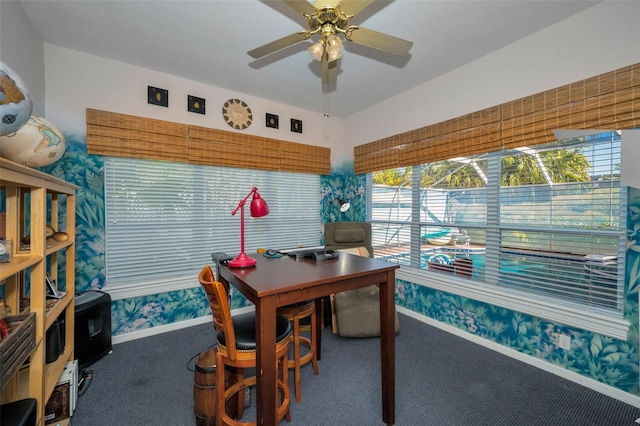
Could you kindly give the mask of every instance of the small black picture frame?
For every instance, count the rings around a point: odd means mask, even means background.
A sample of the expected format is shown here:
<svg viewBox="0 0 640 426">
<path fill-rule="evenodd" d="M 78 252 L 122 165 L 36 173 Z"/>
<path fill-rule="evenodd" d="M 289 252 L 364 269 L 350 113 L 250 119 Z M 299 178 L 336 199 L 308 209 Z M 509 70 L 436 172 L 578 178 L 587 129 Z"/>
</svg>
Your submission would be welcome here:
<svg viewBox="0 0 640 426">
<path fill-rule="evenodd" d="M 168 107 L 168 90 L 154 87 L 152 86 L 148 86 L 148 103 L 154 105 L 162 106 L 164 107 Z"/>
<path fill-rule="evenodd" d="M 188 111 L 200 114 L 205 114 L 205 106 L 206 100 L 203 98 L 198 97 L 190 95 L 188 95 Z"/>
<path fill-rule="evenodd" d="M 279 116 L 274 114 L 266 113 L 266 127 L 278 129 L 279 127 Z"/>
<path fill-rule="evenodd" d="M 302 120 L 294 119 L 292 117 L 291 122 L 291 132 L 300 133 L 302 133 Z"/>
</svg>

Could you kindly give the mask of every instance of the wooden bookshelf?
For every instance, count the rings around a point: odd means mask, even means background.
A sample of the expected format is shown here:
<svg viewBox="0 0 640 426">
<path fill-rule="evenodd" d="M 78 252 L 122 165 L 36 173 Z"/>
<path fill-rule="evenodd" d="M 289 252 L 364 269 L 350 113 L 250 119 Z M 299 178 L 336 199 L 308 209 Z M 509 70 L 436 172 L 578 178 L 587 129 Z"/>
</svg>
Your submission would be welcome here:
<svg viewBox="0 0 640 426">
<path fill-rule="evenodd" d="M 44 408 L 67 362 L 74 359 L 74 305 L 75 283 L 75 192 L 78 186 L 34 169 L 0 158 L 0 188 L 6 199 L 6 222 L 4 234 L 12 243 L 11 260 L 7 263 L 0 263 L 0 286 L 4 287 L 4 302 L 9 307 L 11 315 L 22 313 L 35 313 L 35 347 L 28 352 L 29 363 L 1 384 L 2 393 L 0 402 L 5 403 L 24 398 L 35 398 L 37 402 L 37 425 L 44 426 Z M 65 349 L 54 362 L 46 363 L 46 333 L 59 317 L 64 317 Z M 54 302 L 47 299 L 45 279 L 48 273 L 67 294 Z M 47 237 L 47 225 L 56 231 L 65 232 L 68 236 L 67 241 L 55 241 Z M 30 241 L 28 245 L 22 243 L 28 231 Z M 64 286 L 60 285 L 60 278 L 64 278 Z M 28 296 L 28 304 L 23 303 Z"/>
</svg>

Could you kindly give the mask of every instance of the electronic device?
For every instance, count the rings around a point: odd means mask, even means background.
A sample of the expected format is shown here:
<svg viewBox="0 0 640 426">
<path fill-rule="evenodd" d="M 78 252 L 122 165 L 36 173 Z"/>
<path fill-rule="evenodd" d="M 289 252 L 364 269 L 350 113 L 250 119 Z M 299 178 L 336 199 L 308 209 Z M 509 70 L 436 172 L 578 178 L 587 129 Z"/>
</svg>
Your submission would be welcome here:
<svg viewBox="0 0 640 426">
<path fill-rule="evenodd" d="M 75 329 L 74 330 L 74 353 L 75 357 L 78 361 L 78 368 L 82 370 L 100 359 L 110 353 L 112 349 L 111 304 L 111 298 L 109 294 L 104 292 L 92 290 L 88 290 L 77 294 L 74 300 Z"/>
<path fill-rule="evenodd" d="M 212 258 L 213 261 L 221 265 L 227 265 L 234 257 L 229 255 L 224 252 L 215 252 L 211 254 Z"/>
<path fill-rule="evenodd" d="M 272 249 L 268 249 L 266 252 L 266 254 L 270 256 L 274 256 L 277 255 L 278 252 L 277 251 Z"/>
<path fill-rule="evenodd" d="M 57 360 L 62 353 L 64 353 L 65 343 L 65 320 L 63 316 L 61 316 L 54 322 L 46 332 L 46 338 L 45 361 L 48 364 Z"/>
<path fill-rule="evenodd" d="M 323 261 L 338 258 L 338 252 L 331 250 L 320 249 L 316 248 L 303 249 L 299 249 L 288 251 L 287 254 L 291 257 L 295 257 L 297 260 L 305 258 L 311 258 L 317 261 Z"/>
<path fill-rule="evenodd" d="M 319 261 L 323 261 L 335 259 L 339 257 L 339 253 L 333 250 L 323 250 L 321 251 L 317 251 L 313 253 L 313 256 L 314 260 Z"/>
<path fill-rule="evenodd" d="M 302 249 L 296 249 L 287 251 L 286 254 L 291 257 L 293 257 L 297 259 L 301 259 L 307 257 L 313 256 L 313 253 L 320 250 L 317 248 L 304 248 Z"/>
</svg>

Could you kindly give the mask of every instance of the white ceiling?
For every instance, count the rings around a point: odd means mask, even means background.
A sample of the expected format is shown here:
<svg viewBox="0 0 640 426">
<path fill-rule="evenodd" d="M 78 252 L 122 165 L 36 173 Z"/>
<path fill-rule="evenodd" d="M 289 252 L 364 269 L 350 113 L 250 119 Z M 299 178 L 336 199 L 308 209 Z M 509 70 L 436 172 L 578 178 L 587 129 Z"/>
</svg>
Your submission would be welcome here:
<svg viewBox="0 0 640 426">
<path fill-rule="evenodd" d="M 408 57 L 397 57 L 345 41 L 344 57 L 340 60 L 337 87 L 326 97 L 322 96 L 320 63 L 313 61 L 305 50 L 312 41 L 302 42 L 258 60 L 252 59 L 246 52 L 276 39 L 307 28 L 306 19 L 284 3 L 272 0 L 126 1 L 118 0 L 98 1 L 18 0 L 40 37 L 45 42 L 151 69 L 245 94 L 344 118 L 441 75 L 590 7 L 600 2 L 574 0 L 443 1 L 411 0 L 376 1 L 350 21 L 354 24 L 415 42 Z"/>
</svg>

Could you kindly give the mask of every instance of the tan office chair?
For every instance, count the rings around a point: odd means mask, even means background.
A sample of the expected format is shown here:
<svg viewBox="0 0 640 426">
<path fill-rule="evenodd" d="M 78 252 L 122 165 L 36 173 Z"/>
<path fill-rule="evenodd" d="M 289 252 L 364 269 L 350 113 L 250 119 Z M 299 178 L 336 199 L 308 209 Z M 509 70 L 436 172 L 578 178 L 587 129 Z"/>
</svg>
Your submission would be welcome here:
<svg viewBox="0 0 640 426">
<path fill-rule="evenodd" d="M 284 316 L 293 323 L 293 332 L 289 339 L 293 344 L 293 359 L 288 360 L 288 367 L 294 369 L 295 397 L 297 402 L 301 402 L 301 387 L 300 370 L 301 366 L 311 362 L 316 375 L 319 375 L 317 362 L 316 337 L 316 312 L 314 300 L 310 300 L 277 308 L 277 314 Z M 306 330 L 310 331 L 310 337 L 301 335 L 301 330 Z M 310 322 L 310 326 L 302 326 L 301 321 L 306 319 Z M 301 346 L 305 346 L 307 350 L 305 354 L 301 356 Z"/>
<path fill-rule="evenodd" d="M 379 289 L 377 285 L 368 286 L 331 295 L 332 319 L 332 331 L 342 337 L 374 337 L 380 335 L 380 320 Z M 354 255 L 373 257 L 373 249 L 371 243 L 371 224 L 367 222 L 335 222 L 325 224 L 325 250 L 336 250 Z M 400 328 L 398 315 L 395 311 L 395 333 L 399 332 Z"/>
<path fill-rule="evenodd" d="M 255 313 L 249 313 L 231 317 L 226 286 L 219 282 L 215 281 L 211 267 L 205 266 L 199 274 L 199 281 L 207 296 L 211 307 L 217 342 L 216 363 L 217 371 L 224 371 L 227 366 L 232 367 L 236 373 L 235 381 L 226 388 L 225 383 L 225 374 L 217 374 L 216 381 L 217 397 L 215 402 L 216 408 L 216 425 L 256 425 L 256 422 L 240 422 L 230 417 L 225 409 L 226 401 L 233 397 L 237 398 L 236 411 L 235 415 L 237 419 L 242 418 L 244 406 L 244 388 L 256 385 L 256 376 L 245 377 L 244 368 L 256 368 Z M 278 419 L 286 418 L 291 421 L 289 409 L 290 403 L 290 391 L 288 385 L 288 369 L 286 364 L 288 356 L 291 330 L 291 325 L 288 319 L 282 316 L 276 316 L 276 351 L 278 383 L 280 399 L 278 407 Z"/>
</svg>

